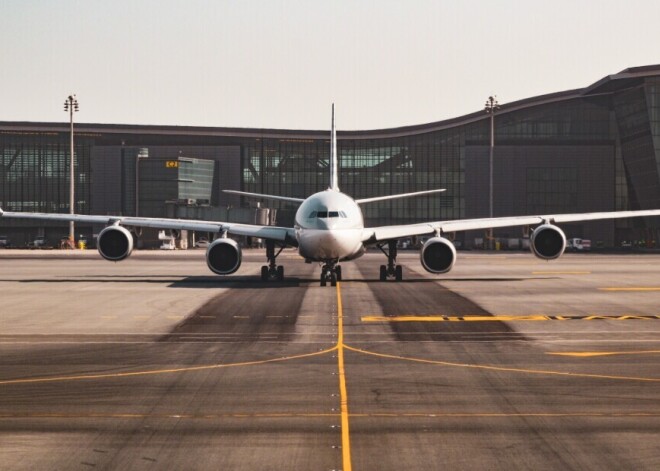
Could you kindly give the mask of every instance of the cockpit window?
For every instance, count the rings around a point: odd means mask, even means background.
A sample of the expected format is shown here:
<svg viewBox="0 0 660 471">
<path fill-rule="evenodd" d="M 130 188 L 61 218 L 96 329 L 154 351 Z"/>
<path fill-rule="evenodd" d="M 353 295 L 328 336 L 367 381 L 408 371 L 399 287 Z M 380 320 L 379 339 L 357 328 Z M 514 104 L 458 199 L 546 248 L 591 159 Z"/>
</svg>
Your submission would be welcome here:
<svg viewBox="0 0 660 471">
<path fill-rule="evenodd" d="M 347 218 L 346 212 L 342 211 L 313 211 L 309 216 L 310 220 L 312 218 L 336 218 L 340 217 L 343 218 Z"/>
</svg>

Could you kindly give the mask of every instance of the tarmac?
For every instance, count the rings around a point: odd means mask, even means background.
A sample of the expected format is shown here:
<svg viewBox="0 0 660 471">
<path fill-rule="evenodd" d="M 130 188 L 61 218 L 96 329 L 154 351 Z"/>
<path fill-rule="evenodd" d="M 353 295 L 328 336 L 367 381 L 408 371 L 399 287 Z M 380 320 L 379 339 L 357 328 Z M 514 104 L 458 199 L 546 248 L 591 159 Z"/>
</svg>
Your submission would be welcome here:
<svg viewBox="0 0 660 471">
<path fill-rule="evenodd" d="M 264 251 L 245 250 L 241 270 L 229 277 L 217 277 L 207 269 L 203 251 L 139 251 L 121 263 L 105 262 L 95 251 L 0 250 L 0 469 L 243 470 L 326 470 L 531 469 L 658 470 L 660 461 L 660 255 L 567 254 L 551 263 L 521 252 L 496 253 L 460 252 L 453 272 L 433 276 L 422 269 L 417 252 L 400 251 L 399 261 L 404 267 L 404 282 L 378 282 L 378 268 L 386 258 L 375 252 L 342 265 L 343 280 L 335 287 L 319 287 L 320 266 L 306 263 L 289 248 L 277 260 L 286 267 L 284 282 L 259 282 Z"/>
</svg>

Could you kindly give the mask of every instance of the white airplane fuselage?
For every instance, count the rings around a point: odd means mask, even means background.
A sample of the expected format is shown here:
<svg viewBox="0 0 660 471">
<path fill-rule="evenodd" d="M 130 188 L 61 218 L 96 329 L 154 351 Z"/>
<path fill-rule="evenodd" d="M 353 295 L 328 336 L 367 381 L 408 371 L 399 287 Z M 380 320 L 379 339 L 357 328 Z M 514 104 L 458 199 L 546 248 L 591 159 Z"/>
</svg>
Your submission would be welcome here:
<svg viewBox="0 0 660 471">
<path fill-rule="evenodd" d="M 365 251 L 362 241 L 364 225 L 362 212 L 357 203 L 349 196 L 339 191 L 329 189 L 312 195 L 302 202 L 295 216 L 295 228 L 299 254 L 309 261 L 335 261 L 350 260 L 360 257 Z"/>
</svg>

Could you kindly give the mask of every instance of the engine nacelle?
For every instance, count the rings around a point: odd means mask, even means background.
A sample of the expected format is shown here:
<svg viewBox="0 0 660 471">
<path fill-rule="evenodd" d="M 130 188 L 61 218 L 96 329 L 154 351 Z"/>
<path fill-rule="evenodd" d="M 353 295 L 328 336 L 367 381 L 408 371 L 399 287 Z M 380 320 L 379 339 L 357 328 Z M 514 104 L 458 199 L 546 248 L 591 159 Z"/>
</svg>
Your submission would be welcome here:
<svg viewBox="0 0 660 471">
<path fill-rule="evenodd" d="M 438 274 L 449 272 L 452 268 L 456 259 L 456 251 L 452 242 L 445 238 L 441 237 L 433 237 L 426 242 L 421 249 L 420 256 L 421 263 L 425 270 L 431 273 Z"/>
<path fill-rule="evenodd" d="M 564 232 L 557 226 L 550 224 L 543 224 L 535 229 L 530 236 L 530 247 L 535 256 L 541 259 L 548 260 L 552 260 L 557 258 L 562 255 L 566 247 L 566 238 Z"/>
<path fill-rule="evenodd" d="M 242 259 L 242 252 L 237 242 L 228 238 L 221 238 L 215 240 L 208 246 L 206 254 L 207 264 L 210 270 L 219 275 L 227 275 L 236 272 L 240 267 Z"/>
<path fill-rule="evenodd" d="M 126 228 L 116 225 L 105 227 L 98 235 L 97 244 L 99 254 L 105 259 L 111 261 L 120 261 L 130 256 L 134 247 L 133 240 L 133 236 Z"/>
</svg>

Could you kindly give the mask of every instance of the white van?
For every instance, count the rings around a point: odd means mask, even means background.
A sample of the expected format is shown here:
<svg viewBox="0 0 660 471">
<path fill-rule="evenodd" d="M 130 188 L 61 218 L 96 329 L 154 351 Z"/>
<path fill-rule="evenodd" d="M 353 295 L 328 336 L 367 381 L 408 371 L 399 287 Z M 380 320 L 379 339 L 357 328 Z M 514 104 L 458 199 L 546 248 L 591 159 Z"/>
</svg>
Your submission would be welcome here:
<svg viewBox="0 0 660 471">
<path fill-rule="evenodd" d="M 587 239 L 576 238 L 572 238 L 567 240 L 567 250 L 572 251 L 591 251 L 591 240 Z"/>
</svg>

